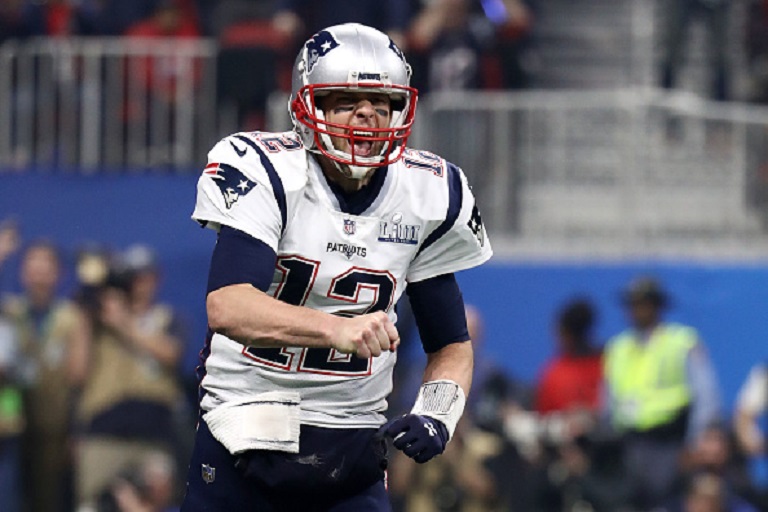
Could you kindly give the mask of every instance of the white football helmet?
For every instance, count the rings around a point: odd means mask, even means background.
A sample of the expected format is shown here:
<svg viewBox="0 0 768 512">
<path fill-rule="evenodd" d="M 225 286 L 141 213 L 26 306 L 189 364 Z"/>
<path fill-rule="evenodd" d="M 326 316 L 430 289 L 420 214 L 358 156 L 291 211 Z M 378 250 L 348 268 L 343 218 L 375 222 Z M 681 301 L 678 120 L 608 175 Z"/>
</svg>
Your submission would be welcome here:
<svg viewBox="0 0 768 512">
<path fill-rule="evenodd" d="M 375 168 L 391 164 L 401 157 L 413 123 L 418 92 L 410 86 L 411 70 L 402 52 L 388 36 L 377 30 L 361 24 L 348 23 L 327 28 L 317 33 L 304 44 L 295 62 L 292 75 L 292 91 L 289 105 L 294 128 L 309 151 L 322 154 L 334 161 L 341 172 L 352 179 L 362 179 Z M 358 129 L 351 126 L 326 122 L 323 111 L 317 107 L 317 98 L 337 90 L 355 92 L 374 92 L 388 95 L 391 103 L 391 121 L 389 127 Z M 375 155 L 363 156 L 355 154 L 355 142 L 384 143 L 381 151 Z M 351 154 L 334 147 L 330 136 L 348 139 Z M 340 129 L 343 133 L 331 132 L 330 128 Z"/>
</svg>

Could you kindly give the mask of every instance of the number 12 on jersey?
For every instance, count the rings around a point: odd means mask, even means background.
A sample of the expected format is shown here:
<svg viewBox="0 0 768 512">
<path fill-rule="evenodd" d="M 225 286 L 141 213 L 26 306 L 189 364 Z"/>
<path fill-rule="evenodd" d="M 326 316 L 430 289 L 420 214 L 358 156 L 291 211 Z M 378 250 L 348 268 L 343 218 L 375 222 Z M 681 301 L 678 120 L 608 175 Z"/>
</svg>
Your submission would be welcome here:
<svg viewBox="0 0 768 512">
<path fill-rule="evenodd" d="M 369 375 L 371 371 L 371 359 L 361 359 L 349 354 L 344 354 L 332 349 L 304 348 L 297 352 L 291 349 L 279 348 L 264 348 L 244 347 L 243 354 L 261 365 L 286 371 L 293 371 L 336 376 L 362 376 Z M 379 311 L 387 311 L 391 308 L 396 284 L 395 278 L 387 271 L 366 269 L 358 267 L 353 267 L 333 278 L 326 294 L 329 298 L 358 305 L 360 289 L 366 288 L 373 291 L 373 299 L 369 307 L 355 314 L 363 314 Z M 279 256 L 276 267 L 283 277 L 275 292 L 275 298 L 290 304 L 301 306 L 305 304 L 315 284 L 320 262 L 295 255 Z M 294 370 L 294 360 L 297 356 L 299 358 Z"/>
</svg>

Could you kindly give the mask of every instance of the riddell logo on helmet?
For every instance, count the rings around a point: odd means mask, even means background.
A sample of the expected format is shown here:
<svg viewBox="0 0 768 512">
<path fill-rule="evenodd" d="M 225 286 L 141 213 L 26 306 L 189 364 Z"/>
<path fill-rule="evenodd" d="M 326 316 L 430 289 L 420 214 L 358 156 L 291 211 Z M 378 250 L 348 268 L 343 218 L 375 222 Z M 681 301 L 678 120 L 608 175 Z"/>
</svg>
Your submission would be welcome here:
<svg viewBox="0 0 768 512">
<path fill-rule="evenodd" d="M 319 32 L 306 42 L 307 62 L 307 74 L 311 73 L 320 58 L 325 56 L 332 50 L 338 47 L 339 44 L 330 32 L 324 30 Z"/>
</svg>

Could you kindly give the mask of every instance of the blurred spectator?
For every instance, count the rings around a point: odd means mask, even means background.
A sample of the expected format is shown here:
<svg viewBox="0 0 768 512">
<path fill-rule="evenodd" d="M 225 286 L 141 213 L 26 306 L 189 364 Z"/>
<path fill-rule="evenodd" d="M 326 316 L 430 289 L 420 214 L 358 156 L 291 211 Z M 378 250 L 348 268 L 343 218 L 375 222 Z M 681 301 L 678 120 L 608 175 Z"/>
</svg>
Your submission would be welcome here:
<svg viewBox="0 0 768 512">
<path fill-rule="evenodd" d="M 200 36 L 194 12 L 185 7 L 183 0 L 157 0 L 156 7 L 150 16 L 128 27 L 125 32 L 126 37 L 139 39 L 148 38 L 195 38 Z M 155 99 L 171 103 L 176 100 L 177 80 L 192 78 L 180 74 L 179 66 L 175 57 L 169 56 L 147 57 L 131 62 L 130 72 L 143 77 L 147 92 L 152 94 Z"/>
<path fill-rule="evenodd" d="M 94 512 L 177 512 L 176 498 L 177 474 L 173 459 L 161 452 L 156 452 L 148 455 L 141 464 L 130 467 L 117 476 L 99 497 Z"/>
<path fill-rule="evenodd" d="M 528 87 L 530 71 L 525 63 L 527 59 L 526 55 L 529 45 L 529 36 L 534 19 L 533 9 L 531 5 L 533 0 L 482 0 L 487 17 L 496 25 L 497 35 L 497 44 L 496 51 L 501 69 L 501 87 L 508 89 L 520 89 Z M 502 5 L 504 9 L 493 9 L 494 5 Z"/>
<path fill-rule="evenodd" d="M 157 166 L 165 164 L 172 158 L 171 135 L 177 132 L 176 108 L 192 100 L 191 93 L 199 84 L 202 72 L 201 62 L 195 61 L 189 64 L 183 52 L 149 52 L 127 59 L 127 74 L 131 82 L 128 87 L 138 86 L 139 93 L 128 94 L 125 117 L 129 125 L 127 133 L 143 133 L 150 148 L 150 161 Z M 125 32 L 126 39 L 138 41 L 168 38 L 170 45 L 175 45 L 179 39 L 198 38 L 200 34 L 194 9 L 184 0 L 157 0 L 154 10 L 150 16 L 128 27 Z"/>
<path fill-rule="evenodd" d="M 521 0 L 488 0 L 481 2 L 473 2 L 469 0 L 426 0 L 411 23 L 408 33 L 408 47 L 414 58 L 425 61 L 425 65 L 414 67 L 428 70 L 428 77 L 415 76 L 415 85 L 422 90 L 440 91 L 506 87 L 513 88 L 524 87 L 527 82 L 521 60 L 526 34 L 530 28 L 531 18 L 530 8 Z"/>
<path fill-rule="evenodd" d="M 558 354 L 546 364 L 537 384 L 535 403 L 535 410 L 540 414 L 560 413 L 587 411 L 595 413 L 599 407 L 600 386 L 602 378 L 602 351 L 594 343 L 592 331 L 595 319 L 595 311 L 591 303 L 585 299 L 576 299 L 567 303 L 558 313 L 556 329 L 557 348 Z"/>
<path fill-rule="evenodd" d="M 195 12 L 189 4 L 183 0 L 156 0 L 149 16 L 143 18 L 126 28 L 125 35 L 133 37 L 199 37 L 201 34 L 199 29 Z"/>
<path fill-rule="evenodd" d="M 7 220 L 0 222 L 0 269 L 7 259 L 19 248 L 20 240 L 18 229 L 16 223 L 12 220 Z"/>
<path fill-rule="evenodd" d="M 554 437 L 544 438 L 543 452 L 537 465 L 538 472 L 534 487 L 535 491 L 535 512 L 553 512 L 587 510 L 598 512 L 615 512 L 629 510 L 628 506 L 630 486 L 622 465 L 621 446 L 614 438 L 603 436 L 601 432 L 593 431 L 578 437 Z"/>
<path fill-rule="evenodd" d="M 504 441 L 496 435 L 476 428 L 466 415 L 459 423 L 453 438 L 442 455 L 425 464 L 419 465 L 397 450 L 393 457 L 388 483 L 395 510 L 406 512 L 467 512 L 484 511 L 488 512 L 510 510 L 509 505 L 503 502 L 502 496 L 514 483 L 512 479 L 519 479 L 520 475 L 511 467 L 495 474 L 489 467 L 489 460 L 501 454 Z"/>
<path fill-rule="evenodd" d="M 26 421 L 23 452 L 24 464 L 23 480 L 25 500 L 29 511 L 52 512 L 68 509 L 71 498 L 72 464 L 71 413 L 77 392 L 83 381 L 87 369 L 89 335 L 83 315 L 73 303 L 58 296 L 58 286 L 61 276 L 61 264 L 57 248 L 49 242 L 39 241 L 28 246 L 22 256 L 20 276 L 23 294 L 7 298 L 3 303 L 3 311 L 14 324 L 20 337 L 22 364 L 16 366 L 24 385 L 23 399 Z"/>
<path fill-rule="evenodd" d="M 686 484 L 683 496 L 676 502 L 669 506 L 660 508 L 658 512 L 758 512 L 757 508 L 742 500 L 729 494 L 726 483 L 720 475 L 707 471 L 691 475 Z"/>
<path fill-rule="evenodd" d="M 49 0 L 41 1 L 19 0 L 4 0 L 0 6 L 0 41 L 11 38 L 21 38 L 37 35 L 64 36 L 81 35 L 121 35 L 132 26 L 150 18 L 167 0 Z M 193 0 L 178 0 L 183 9 L 195 19 L 195 6 Z"/>
<path fill-rule="evenodd" d="M 262 20 L 270 22 L 275 14 L 278 0 L 220 0 L 210 7 L 210 18 L 207 22 L 209 33 L 215 37 L 220 38 L 226 35 L 226 32 L 229 28 L 247 20 Z"/>
<path fill-rule="evenodd" d="M 708 91 L 711 98 L 718 100 L 727 100 L 729 96 L 727 61 L 728 40 L 727 35 L 730 0 L 665 0 L 662 4 L 663 35 L 664 39 L 663 54 L 661 65 L 661 86 L 668 89 L 673 88 L 677 85 L 679 72 L 682 68 L 685 50 L 688 40 L 689 29 L 698 14 L 702 16 L 706 25 L 707 35 L 706 57 L 708 61 L 711 84 Z"/>
<path fill-rule="evenodd" d="M 407 48 L 405 34 L 411 14 L 410 0 L 391 0 L 384 2 L 377 0 L 357 0 L 353 2 L 342 0 L 277 0 L 273 24 L 276 29 L 290 39 L 297 41 L 303 41 L 323 28 L 341 23 L 354 22 L 370 26 L 387 33 L 397 46 L 406 52 Z"/>
<path fill-rule="evenodd" d="M 129 1 L 119 0 L 79 0 L 81 32 L 88 35 L 110 35 L 115 36 L 123 34 L 128 28 L 143 20 L 148 19 L 156 9 L 161 0 L 133 0 Z"/>
<path fill-rule="evenodd" d="M 720 424 L 714 424 L 707 427 L 698 438 L 694 444 L 687 449 L 683 462 L 683 467 L 685 479 L 690 480 L 701 474 L 710 474 L 718 478 L 722 487 L 727 510 L 734 510 L 756 512 L 757 508 L 748 502 L 755 498 L 756 494 L 743 459 L 734 448 L 734 441 L 727 428 Z M 684 495 L 681 501 L 685 501 Z"/>
<path fill-rule="evenodd" d="M 712 365 L 695 328 L 662 320 L 668 301 L 667 294 L 655 279 L 643 276 L 632 281 L 624 293 L 623 299 L 632 326 L 610 340 L 605 351 L 604 375 L 606 416 L 615 430 L 622 438 L 627 476 L 632 486 L 632 504 L 642 510 L 663 504 L 669 498 L 681 469 L 680 462 L 685 448 L 696 443 L 706 427 L 720 420 L 720 393 Z"/>
<path fill-rule="evenodd" d="M 473 89 L 481 87 L 481 58 L 484 51 L 492 44 L 494 33 L 490 21 L 483 16 L 478 16 L 472 9 L 473 3 L 468 0 L 434 0 L 425 3 L 414 18 L 409 30 L 409 49 L 426 57 L 427 66 L 417 66 L 428 70 L 428 78 L 421 83 L 416 82 L 420 89 L 434 91 Z"/>
<path fill-rule="evenodd" d="M 44 21 L 39 7 L 32 4 L 26 0 L 4 0 L 0 5 L 0 43 L 10 39 L 21 39 L 35 35 L 39 35 L 43 34 L 45 30 Z"/>
<path fill-rule="evenodd" d="M 755 457 L 766 455 L 765 440 L 766 434 L 762 431 L 759 421 L 768 409 L 768 366 L 764 361 L 754 365 L 739 390 L 737 398 L 734 416 L 734 429 L 739 446 L 748 456 Z"/>
<path fill-rule="evenodd" d="M 768 410 L 768 364 L 763 361 L 754 365 L 738 391 L 733 420 L 734 431 L 738 448 L 756 468 L 765 465 L 767 455 L 765 441 L 767 435 L 762 426 Z M 756 500 L 764 509 L 768 510 L 768 491 L 764 487 L 764 481 L 757 493 Z"/>
<path fill-rule="evenodd" d="M 217 91 L 220 116 L 224 119 L 232 117 L 235 125 L 244 130 L 260 130 L 266 127 L 266 112 L 268 96 L 276 90 L 289 91 L 293 58 L 293 36 L 277 29 L 272 21 L 277 0 L 222 0 L 212 11 L 210 23 L 212 33 L 219 43 L 219 52 L 217 62 Z"/>
<path fill-rule="evenodd" d="M 79 33 L 78 16 L 77 4 L 71 0 L 48 0 L 47 2 L 41 3 L 45 25 L 45 34 L 51 36 L 71 36 Z"/>
<path fill-rule="evenodd" d="M 21 444 L 24 422 L 21 390 L 15 370 L 19 365 L 19 340 L 15 329 L 11 322 L 0 313 L 0 510 L 7 512 L 21 512 L 21 502 L 20 498 L 21 484 L 20 474 L 21 468 Z M 0 265 L 2 262 L 2 255 L 0 255 Z"/>
<path fill-rule="evenodd" d="M 98 299 L 99 291 L 108 277 L 111 264 L 111 256 L 105 248 L 93 243 L 89 243 L 77 252 L 75 267 L 76 286 L 73 296 L 75 301 L 86 315 L 87 318 L 94 318 L 98 310 Z"/>
<path fill-rule="evenodd" d="M 487 488 L 481 496 L 477 488 L 469 489 L 480 510 L 526 510 L 531 506 L 533 497 L 531 491 L 532 465 L 516 444 L 506 435 L 505 424 L 507 417 L 530 410 L 531 392 L 529 386 L 510 375 L 486 349 L 485 326 L 483 315 L 476 306 L 468 304 L 465 306 L 468 332 L 472 341 L 475 355 L 472 390 L 467 401 L 466 439 L 467 449 L 477 457 L 482 466 L 479 475 L 491 479 L 485 484 Z M 465 510 L 475 510 L 470 505 Z M 512 481 L 509 475 L 516 475 Z"/>
<path fill-rule="evenodd" d="M 25 427 L 21 384 L 17 368 L 21 367 L 20 340 L 14 325 L 0 309 L 0 510 L 11 512 L 21 512 L 21 474 L 22 435 Z M 5 221 L 0 224 L 0 270 L 7 259 L 19 248 L 19 236 L 16 224 L 11 221 Z"/>
<path fill-rule="evenodd" d="M 556 315 L 555 332 L 558 354 L 546 364 L 537 384 L 535 406 L 538 437 L 541 445 L 537 462 L 536 510 L 549 511 L 571 510 L 579 504 L 586 504 L 598 511 L 613 511 L 626 497 L 626 489 L 620 468 L 620 458 L 616 456 L 616 446 L 611 439 L 604 439 L 594 430 L 599 412 L 599 400 L 602 377 L 602 355 L 592 336 L 596 313 L 591 302 L 583 298 L 577 298 L 565 303 Z"/>
<path fill-rule="evenodd" d="M 65 36 L 99 34 L 103 34 L 104 26 L 99 26 L 98 31 L 95 26 L 99 24 L 107 25 L 108 21 L 104 19 L 95 20 L 94 8 L 102 6 L 100 0 L 48 0 L 44 1 L 6 0 L 0 6 L 0 41 L 11 38 L 22 38 L 32 36 Z"/>
<path fill-rule="evenodd" d="M 183 404 L 177 369 L 182 352 L 183 337 L 176 313 L 170 306 L 155 302 L 159 276 L 157 264 L 151 251 L 141 245 L 126 252 L 99 292 L 96 316 L 92 319 L 94 326 L 94 339 L 92 367 L 84 389 L 79 412 L 84 434 L 79 446 L 78 498 L 81 505 L 92 505 L 118 475 L 132 466 L 141 465 L 150 455 L 160 452 L 173 456 L 177 436 L 176 415 Z"/>
<path fill-rule="evenodd" d="M 748 5 L 748 11 L 745 35 L 745 45 L 747 62 L 749 74 L 748 78 L 750 90 L 748 94 L 748 100 L 764 103 L 768 102 L 768 0 L 749 0 Z"/>
</svg>

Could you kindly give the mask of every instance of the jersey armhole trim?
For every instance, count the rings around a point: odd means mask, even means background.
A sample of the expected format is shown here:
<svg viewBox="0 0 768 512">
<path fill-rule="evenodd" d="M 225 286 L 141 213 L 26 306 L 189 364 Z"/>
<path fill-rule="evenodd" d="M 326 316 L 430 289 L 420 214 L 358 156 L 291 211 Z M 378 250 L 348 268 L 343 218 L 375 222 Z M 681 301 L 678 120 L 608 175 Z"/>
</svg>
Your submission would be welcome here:
<svg viewBox="0 0 768 512">
<path fill-rule="evenodd" d="M 449 231 L 455 223 L 460 213 L 463 200 L 463 191 L 460 173 L 458 169 L 454 164 L 447 163 L 448 175 L 449 202 L 445 219 L 426 239 L 416 254 L 417 257 L 426 249 L 433 244 Z"/>
<path fill-rule="evenodd" d="M 277 204 L 280 210 L 282 223 L 281 228 L 281 234 L 284 234 L 287 222 L 287 204 L 285 191 L 281 180 L 273 164 L 262 150 L 258 146 L 254 141 L 242 135 L 234 135 L 237 139 L 248 145 L 257 153 L 270 181 Z"/>
</svg>

